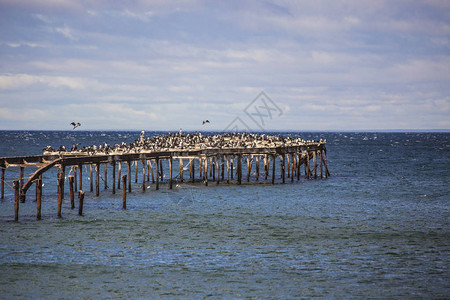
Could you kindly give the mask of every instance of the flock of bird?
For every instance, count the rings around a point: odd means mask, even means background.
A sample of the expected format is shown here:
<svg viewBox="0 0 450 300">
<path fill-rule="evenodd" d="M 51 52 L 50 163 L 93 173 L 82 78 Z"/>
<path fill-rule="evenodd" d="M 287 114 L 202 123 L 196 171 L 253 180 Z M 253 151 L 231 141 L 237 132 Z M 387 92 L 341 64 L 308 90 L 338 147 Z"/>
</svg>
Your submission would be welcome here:
<svg viewBox="0 0 450 300">
<path fill-rule="evenodd" d="M 109 145 L 107 143 L 97 146 L 96 145 L 79 147 L 79 144 L 75 144 L 70 148 L 70 153 L 77 154 L 100 155 L 150 152 L 167 151 L 190 150 L 215 149 L 240 148 L 270 148 L 284 146 L 295 146 L 313 143 L 325 143 L 327 140 L 312 141 L 314 140 L 304 140 L 300 138 L 296 138 L 258 134 L 252 134 L 244 132 L 240 133 L 226 133 L 210 135 L 204 135 L 199 132 L 185 134 L 181 130 L 177 133 L 169 133 L 165 135 L 158 135 L 151 137 L 145 137 L 144 131 L 142 131 L 140 137 L 127 145 L 124 141 L 121 144 Z M 69 152 L 63 145 L 56 149 L 50 146 L 43 148 L 43 154 L 48 154 L 65 152 Z"/>
</svg>

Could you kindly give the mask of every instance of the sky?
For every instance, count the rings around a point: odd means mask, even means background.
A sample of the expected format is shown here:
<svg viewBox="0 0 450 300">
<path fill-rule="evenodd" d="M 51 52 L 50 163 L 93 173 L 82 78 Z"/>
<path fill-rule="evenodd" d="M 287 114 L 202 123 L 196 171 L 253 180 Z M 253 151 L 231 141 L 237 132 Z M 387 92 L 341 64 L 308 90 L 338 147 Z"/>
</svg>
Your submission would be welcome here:
<svg viewBox="0 0 450 300">
<path fill-rule="evenodd" d="M 0 130 L 71 130 L 71 121 L 82 123 L 76 130 L 256 130 L 273 130 L 318 131 L 327 130 L 450 129 L 450 0 L 370 0 L 296 1 L 274 0 L 263 1 L 243 0 L 203 1 L 199 0 L 149 1 L 0 0 Z"/>
</svg>

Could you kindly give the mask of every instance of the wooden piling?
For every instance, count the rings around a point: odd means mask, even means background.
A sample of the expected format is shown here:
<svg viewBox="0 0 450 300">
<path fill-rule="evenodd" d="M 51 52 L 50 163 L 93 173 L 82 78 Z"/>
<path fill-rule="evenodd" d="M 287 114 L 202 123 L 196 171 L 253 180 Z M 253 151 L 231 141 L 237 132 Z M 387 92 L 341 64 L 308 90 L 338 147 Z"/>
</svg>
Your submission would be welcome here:
<svg viewBox="0 0 450 300">
<path fill-rule="evenodd" d="M 291 157 L 290 161 L 290 165 L 289 167 L 291 170 L 291 182 L 294 182 L 294 167 L 295 159 L 294 154 L 291 153 L 290 156 L 288 153 L 288 157 Z"/>
<path fill-rule="evenodd" d="M 156 167 L 155 172 L 156 170 L 155 174 L 156 172 L 156 185 L 155 189 L 158 190 L 159 190 L 159 158 L 157 158 L 155 159 L 156 163 Z"/>
<path fill-rule="evenodd" d="M 60 218 L 62 217 L 61 211 L 62 209 L 63 191 L 62 186 L 63 186 L 63 182 L 64 178 L 62 173 L 59 174 L 58 183 L 58 204 L 57 213 L 57 217 Z"/>
<path fill-rule="evenodd" d="M 173 161 L 171 156 L 168 160 L 169 160 L 169 189 L 172 189 L 173 187 L 172 170 L 173 169 L 172 166 Z"/>
<path fill-rule="evenodd" d="M 215 181 L 215 157 L 211 157 L 210 164 L 211 168 L 210 166 L 210 176 L 212 172 L 212 181 Z"/>
<path fill-rule="evenodd" d="M 138 163 L 139 162 L 135 161 L 135 183 L 139 182 L 138 181 Z"/>
<path fill-rule="evenodd" d="M 1 169 L 1 198 L 3 201 L 4 197 L 4 191 L 5 175 L 5 167 L 2 166 Z"/>
<path fill-rule="evenodd" d="M 104 189 L 106 190 L 108 188 L 107 181 L 107 163 L 104 163 Z"/>
<path fill-rule="evenodd" d="M 116 192 L 116 162 L 114 161 L 112 161 L 112 194 L 115 194 Z"/>
<path fill-rule="evenodd" d="M 41 212 L 42 194 L 42 178 L 41 180 L 40 178 L 35 181 L 36 189 L 36 196 L 37 210 L 37 214 L 36 216 L 37 220 L 41 220 Z"/>
<path fill-rule="evenodd" d="M 82 190 L 80 190 L 79 193 L 79 208 L 78 213 L 81 217 L 83 214 L 83 210 L 84 200 L 85 192 Z"/>
<path fill-rule="evenodd" d="M 146 180 L 145 179 L 145 170 L 146 172 L 145 160 L 142 160 L 142 190 L 144 193 L 146 188 L 145 187 Z"/>
<path fill-rule="evenodd" d="M 256 172 L 256 181 L 259 181 L 259 174 L 260 160 L 260 156 L 258 155 L 257 154 L 255 162 Z"/>
<path fill-rule="evenodd" d="M 247 165 L 246 163 L 247 171 L 247 182 L 251 181 L 250 180 L 251 170 L 250 159 L 250 155 L 247 155 Z"/>
<path fill-rule="evenodd" d="M 82 190 L 82 164 L 80 164 L 78 165 L 79 173 L 79 191 Z"/>
<path fill-rule="evenodd" d="M 131 161 L 127 161 L 128 171 L 128 192 L 131 192 Z M 124 189 L 126 189 L 126 186 L 124 186 Z"/>
<path fill-rule="evenodd" d="M 74 191 L 76 192 L 78 189 L 78 185 L 77 180 L 78 182 L 77 173 L 77 166 L 73 166 L 74 186 Z"/>
<path fill-rule="evenodd" d="M 123 207 L 121 208 L 126 209 L 126 189 L 127 175 L 122 175 L 122 183 L 124 184 L 122 184 L 124 188 L 123 187 L 122 193 Z"/>
<path fill-rule="evenodd" d="M 146 169 L 147 175 L 147 182 L 150 182 L 150 160 L 146 160 L 146 167 L 147 171 Z"/>
<path fill-rule="evenodd" d="M 204 177 L 205 185 L 208 186 L 208 157 L 206 157 L 203 159 L 204 165 L 203 171 Z"/>
<path fill-rule="evenodd" d="M 69 189 L 70 197 L 71 209 L 73 209 L 75 208 L 74 199 L 74 176 L 69 176 Z"/>
<path fill-rule="evenodd" d="M 118 175 L 117 188 L 120 189 L 121 189 L 121 162 L 118 162 Z"/>
<path fill-rule="evenodd" d="M 234 154 L 231 158 L 230 165 L 230 175 L 232 181 L 233 179 L 233 168 L 234 158 Z"/>
<path fill-rule="evenodd" d="M 192 169 L 192 182 L 195 182 L 195 157 L 191 162 L 192 166 L 191 171 Z M 199 167 L 201 168 L 201 162 L 200 160 L 201 160 L 199 157 Z M 200 170 L 200 175 L 199 175 L 201 179 L 201 169 Z"/>
<path fill-rule="evenodd" d="M 94 183 L 93 174 L 93 169 L 92 164 L 89 165 L 90 169 L 90 192 L 93 192 L 93 181 Z"/>
<path fill-rule="evenodd" d="M 238 179 L 238 184 L 240 185 L 242 181 L 242 156 L 239 154 L 237 157 L 238 161 L 237 161 Z"/>
<path fill-rule="evenodd" d="M 329 169 L 328 171 L 327 164 L 327 158 L 326 149 L 324 149 L 323 152 L 324 159 L 325 173 L 326 176 L 324 177 L 328 178 L 329 175 L 330 177 Z"/>
<path fill-rule="evenodd" d="M 301 164 L 301 159 L 300 159 L 301 157 L 299 153 L 295 154 L 297 155 L 296 165 L 297 169 L 297 181 L 301 180 L 300 179 L 301 172 L 300 168 Z"/>
<path fill-rule="evenodd" d="M 267 180 L 269 173 L 270 158 L 266 153 L 264 156 L 264 170 L 265 174 L 264 176 L 265 180 Z"/>
<path fill-rule="evenodd" d="M 149 164 L 151 174 L 152 182 L 153 183 L 155 183 L 155 179 L 153 169 L 152 160 L 150 160 L 148 166 Z"/>
<path fill-rule="evenodd" d="M 181 158 L 179 158 L 179 170 L 180 178 L 180 182 L 183 182 L 183 159 Z"/>
<path fill-rule="evenodd" d="M 317 160 L 317 155 L 316 151 L 313 151 L 313 155 L 314 169 L 314 177 L 316 180 L 317 176 L 317 165 L 318 167 Z"/>
<path fill-rule="evenodd" d="M 161 182 L 162 181 L 164 180 L 163 167 L 163 160 L 160 160 L 159 162 L 160 166 L 159 164 L 160 178 Z"/>
<path fill-rule="evenodd" d="M 230 179 L 229 175 L 229 171 L 230 167 L 229 158 L 227 154 L 226 158 L 226 162 L 227 172 L 226 171 L 227 177 L 227 183 L 229 183 L 229 179 Z"/>
<path fill-rule="evenodd" d="M 290 178 L 291 174 L 289 173 L 291 173 L 290 162 L 290 158 L 289 153 L 286 157 L 287 162 L 286 163 L 287 167 L 288 165 L 287 172 L 287 178 Z"/>
<path fill-rule="evenodd" d="M 62 165 L 61 168 L 62 184 L 62 199 L 64 199 L 65 189 L 65 167 L 66 169 L 65 165 Z"/>
<path fill-rule="evenodd" d="M 96 195 L 98 198 L 99 194 L 100 174 L 100 165 L 98 162 L 96 165 Z"/>
<path fill-rule="evenodd" d="M 221 169 L 221 177 L 222 181 L 224 180 L 224 176 L 225 162 L 225 157 L 223 154 L 221 157 L 221 165 L 220 163 Z"/>
<path fill-rule="evenodd" d="M 19 216 L 19 199 L 20 193 L 19 195 L 20 184 L 19 180 L 14 180 L 13 182 L 13 186 L 15 193 L 14 212 L 15 210 L 15 222 L 18 222 Z"/>
<path fill-rule="evenodd" d="M 319 156 L 320 160 L 320 178 L 323 178 L 323 161 L 322 150 L 319 150 L 318 155 L 319 153 L 320 158 Z"/>
<path fill-rule="evenodd" d="M 220 161 L 218 156 L 216 159 L 216 166 L 217 178 L 217 182 L 215 183 L 219 184 L 220 180 L 220 174 L 219 176 L 220 170 Z"/>
<path fill-rule="evenodd" d="M 282 177 L 281 175 L 282 179 L 282 183 L 285 183 L 285 154 L 282 154 L 280 158 L 281 160 L 281 167 Z"/>
<path fill-rule="evenodd" d="M 275 182 L 275 168 L 276 164 L 275 159 L 276 158 L 275 155 L 273 155 L 271 156 L 272 160 L 272 184 L 276 183 Z"/>
</svg>

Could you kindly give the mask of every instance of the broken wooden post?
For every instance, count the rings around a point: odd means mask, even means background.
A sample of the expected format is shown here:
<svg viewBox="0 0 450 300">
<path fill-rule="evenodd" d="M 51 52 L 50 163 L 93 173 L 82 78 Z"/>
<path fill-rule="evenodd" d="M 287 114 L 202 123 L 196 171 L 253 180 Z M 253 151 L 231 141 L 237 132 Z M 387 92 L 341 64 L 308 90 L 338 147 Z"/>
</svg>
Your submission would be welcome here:
<svg viewBox="0 0 450 300">
<path fill-rule="evenodd" d="M 70 195 L 71 209 L 73 209 L 75 208 L 74 199 L 74 176 L 69 176 L 69 189 Z"/>
<path fill-rule="evenodd" d="M 42 179 L 38 179 L 35 181 L 36 189 L 36 194 L 37 210 L 37 214 L 36 216 L 37 220 L 41 220 L 41 212 L 42 194 Z"/>
<path fill-rule="evenodd" d="M 126 209 L 126 190 L 125 186 L 126 188 L 127 175 L 122 175 L 122 179 L 123 187 L 124 187 L 122 192 L 123 208 L 124 209 Z"/>
<path fill-rule="evenodd" d="M 324 149 L 323 153 L 324 157 L 324 161 L 325 169 L 326 179 L 329 175 L 330 177 L 329 169 L 328 171 L 327 164 L 327 158 L 326 149 Z"/>
<path fill-rule="evenodd" d="M 18 180 L 14 180 L 13 182 L 13 186 L 15 193 L 14 212 L 15 210 L 15 222 L 18 222 L 19 216 L 19 199 L 20 193 L 19 191 L 20 187 L 20 183 Z"/>
<path fill-rule="evenodd" d="M 78 213 L 81 217 L 83 214 L 83 208 L 85 192 L 82 190 L 80 190 L 79 193 L 79 208 Z"/>
</svg>

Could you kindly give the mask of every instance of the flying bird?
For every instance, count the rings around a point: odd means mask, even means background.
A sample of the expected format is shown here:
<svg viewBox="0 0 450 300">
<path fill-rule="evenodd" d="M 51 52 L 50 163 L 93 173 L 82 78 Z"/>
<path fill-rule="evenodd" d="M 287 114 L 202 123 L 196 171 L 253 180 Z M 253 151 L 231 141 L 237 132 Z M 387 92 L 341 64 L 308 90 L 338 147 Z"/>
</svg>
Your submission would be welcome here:
<svg viewBox="0 0 450 300">
<path fill-rule="evenodd" d="M 204 125 L 206 123 L 210 123 L 210 121 L 209 120 L 205 120 L 205 122 L 204 120 L 202 125 Z"/>
<path fill-rule="evenodd" d="M 78 127 L 81 126 L 81 123 L 77 122 L 79 123 L 71 122 L 73 123 L 69 124 L 73 126 L 73 130 L 74 129 Z"/>
</svg>

